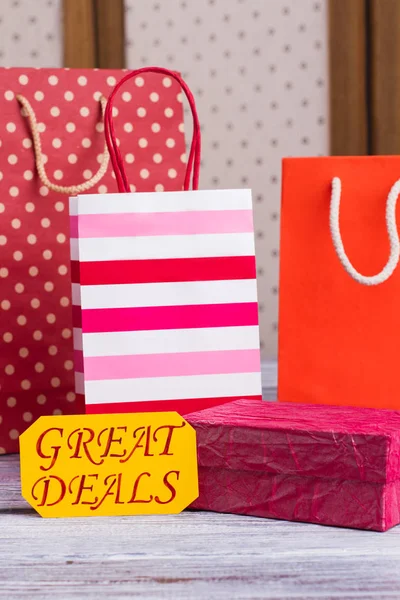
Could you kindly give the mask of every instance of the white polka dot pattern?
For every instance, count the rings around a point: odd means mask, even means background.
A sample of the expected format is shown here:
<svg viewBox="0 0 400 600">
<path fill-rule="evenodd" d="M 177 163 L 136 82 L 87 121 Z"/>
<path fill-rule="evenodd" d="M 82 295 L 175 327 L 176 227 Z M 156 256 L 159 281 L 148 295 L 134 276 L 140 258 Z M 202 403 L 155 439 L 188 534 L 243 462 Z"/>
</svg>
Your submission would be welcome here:
<svg viewBox="0 0 400 600">
<path fill-rule="evenodd" d="M 327 27 L 328 0 L 177 0 L 140 2 L 126 0 L 126 53 L 128 68 L 158 64 L 181 72 L 195 96 L 202 128 L 202 165 L 200 184 L 203 189 L 226 188 L 251 188 L 253 192 L 262 352 L 266 359 L 276 356 L 278 297 L 280 185 L 282 156 L 328 154 Z M 168 153 L 161 147 L 174 148 L 175 138 L 162 135 L 164 124 L 177 108 L 175 104 L 164 104 L 162 120 L 157 119 L 152 127 L 154 134 L 160 122 L 162 141 L 156 149 L 167 159 Z M 191 132 L 191 116 L 185 108 L 186 131 Z M 172 85 L 172 80 L 167 77 L 163 79 L 164 92 Z M 150 104 L 157 103 L 156 89 L 150 92 Z M 173 100 L 181 103 L 182 97 L 179 91 Z"/>
<path fill-rule="evenodd" d="M 31 140 L 15 94 L 21 92 L 31 103 L 40 125 L 43 152 L 47 157 L 47 170 L 51 179 L 64 185 L 72 185 L 89 179 L 97 170 L 103 151 L 104 133 L 99 102 L 99 92 L 108 95 L 116 81 L 121 78 L 121 72 L 18 68 L 0 70 L 0 139 L 4 160 L 0 177 L 3 192 L 0 199 L 1 227 L 0 241 L 1 255 L 0 278 L 0 393 L 5 402 L 0 401 L 0 447 L 9 452 L 18 451 L 18 435 L 41 414 L 77 413 L 83 409 L 83 398 L 75 395 L 74 385 L 71 300 L 70 296 L 69 223 L 67 198 L 50 190 L 40 183 L 36 171 Z M 185 168 L 179 157 L 185 152 L 184 138 L 177 128 L 183 117 L 182 107 L 176 98 L 180 88 L 174 81 L 170 89 L 163 86 L 162 77 L 153 74 L 141 77 L 138 83 L 131 82 L 117 100 L 114 121 L 132 190 L 153 191 L 161 185 L 167 190 L 181 189 Z M 118 191 L 111 167 L 93 191 L 104 194 Z M 164 157 L 167 139 L 174 139 L 174 150 Z M 164 112 L 169 107 L 175 112 L 171 119 Z M 157 103 L 150 99 L 150 94 L 158 94 Z M 174 179 L 168 174 L 171 168 L 177 174 Z"/>
</svg>

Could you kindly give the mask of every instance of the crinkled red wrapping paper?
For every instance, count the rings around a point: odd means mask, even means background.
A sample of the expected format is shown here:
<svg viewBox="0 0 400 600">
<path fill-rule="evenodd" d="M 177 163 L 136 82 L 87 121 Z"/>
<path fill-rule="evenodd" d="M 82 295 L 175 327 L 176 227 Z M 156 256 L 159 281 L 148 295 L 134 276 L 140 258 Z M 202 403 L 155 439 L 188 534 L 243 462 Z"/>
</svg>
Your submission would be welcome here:
<svg viewBox="0 0 400 600">
<path fill-rule="evenodd" d="M 360 408 L 276 403 L 241 400 L 185 416 L 197 431 L 200 495 L 191 508 L 364 529 L 384 531 L 400 522 L 400 412 Z"/>
</svg>

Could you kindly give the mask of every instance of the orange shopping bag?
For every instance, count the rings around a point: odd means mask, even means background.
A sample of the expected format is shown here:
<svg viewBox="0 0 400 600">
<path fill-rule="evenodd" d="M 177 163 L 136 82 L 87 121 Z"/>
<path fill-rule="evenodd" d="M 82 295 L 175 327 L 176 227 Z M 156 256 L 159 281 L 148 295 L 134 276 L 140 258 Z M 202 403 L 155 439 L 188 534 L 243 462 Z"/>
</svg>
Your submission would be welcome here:
<svg viewBox="0 0 400 600">
<path fill-rule="evenodd" d="M 291 158 L 283 160 L 279 344 L 279 401 L 389 408 L 400 409 L 400 295 L 399 240 L 396 223 L 396 204 L 400 189 L 400 157 L 368 156 L 356 157 Z"/>
</svg>

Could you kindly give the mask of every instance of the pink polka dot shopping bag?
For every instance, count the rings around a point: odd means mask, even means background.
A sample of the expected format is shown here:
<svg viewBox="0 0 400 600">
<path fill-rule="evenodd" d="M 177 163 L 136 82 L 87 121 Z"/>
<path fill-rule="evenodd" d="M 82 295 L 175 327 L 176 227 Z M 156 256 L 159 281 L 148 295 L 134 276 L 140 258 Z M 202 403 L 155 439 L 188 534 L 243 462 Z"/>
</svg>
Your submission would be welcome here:
<svg viewBox="0 0 400 600">
<path fill-rule="evenodd" d="M 0 70 L 0 453 L 18 452 L 18 436 L 34 419 L 44 414 L 78 413 L 84 411 L 84 399 L 75 393 L 68 197 L 79 194 L 81 199 L 97 197 L 100 207 L 119 190 L 104 139 L 104 112 L 108 96 L 123 75 L 122 71 L 12 68 Z M 183 184 L 186 160 L 183 126 L 182 94 L 179 83 L 172 77 L 161 77 L 155 73 L 143 73 L 115 100 L 112 113 L 123 158 L 130 175 L 130 191 L 147 192 L 181 190 Z"/>
</svg>

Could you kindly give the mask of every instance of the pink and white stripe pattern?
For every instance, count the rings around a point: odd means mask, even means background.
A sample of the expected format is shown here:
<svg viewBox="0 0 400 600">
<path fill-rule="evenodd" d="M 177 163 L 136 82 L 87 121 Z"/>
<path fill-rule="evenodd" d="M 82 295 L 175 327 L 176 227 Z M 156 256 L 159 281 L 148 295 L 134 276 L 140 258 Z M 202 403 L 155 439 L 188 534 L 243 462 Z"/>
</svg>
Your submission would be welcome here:
<svg viewBox="0 0 400 600">
<path fill-rule="evenodd" d="M 79 196 L 70 200 L 76 392 L 84 395 L 88 412 L 122 412 L 142 410 L 178 410 L 182 414 L 239 397 L 261 397 L 261 381 L 255 258 L 251 195 L 250 190 L 216 190 L 207 191 L 93 195 Z"/>
</svg>

